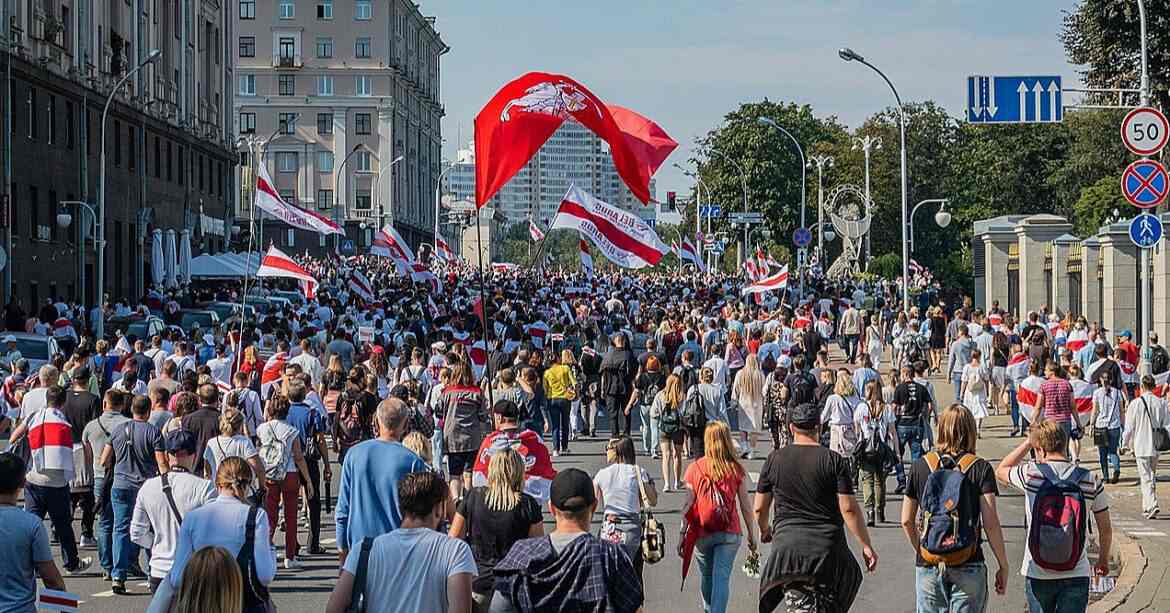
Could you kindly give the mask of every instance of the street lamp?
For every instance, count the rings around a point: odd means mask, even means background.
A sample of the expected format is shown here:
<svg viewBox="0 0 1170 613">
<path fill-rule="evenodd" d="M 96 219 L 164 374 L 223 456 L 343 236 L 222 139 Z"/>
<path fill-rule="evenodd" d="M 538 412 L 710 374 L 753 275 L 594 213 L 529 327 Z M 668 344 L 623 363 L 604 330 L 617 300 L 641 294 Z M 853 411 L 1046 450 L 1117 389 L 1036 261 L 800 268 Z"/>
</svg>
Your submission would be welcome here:
<svg viewBox="0 0 1170 613">
<path fill-rule="evenodd" d="M 97 216 L 92 206 L 87 203 L 80 201 L 61 201 L 56 216 L 56 221 L 58 226 L 63 229 L 67 229 L 72 224 L 72 216 L 69 210 L 68 206 L 75 205 L 88 212 L 94 220 L 94 224 L 92 230 L 92 239 L 96 244 L 98 240 L 96 220 Z M 82 236 L 79 242 L 79 254 L 81 259 L 82 265 L 79 270 L 80 280 L 80 301 L 83 306 L 85 303 L 85 265 L 84 250 L 86 237 Z"/>
<path fill-rule="evenodd" d="M 710 199 L 711 195 L 700 175 L 697 171 L 693 172 L 681 166 L 679 163 L 675 162 L 673 166 L 685 175 L 690 177 L 696 181 L 695 219 L 696 227 L 695 237 L 696 241 L 695 249 L 699 250 L 703 248 L 699 239 L 701 232 L 701 218 L 700 209 L 703 190 L 706 190 L 708 199 Z M 710 221 L 710 217 L 708 217 L 708 233 L 711 233 Z"/>
<path fill-rule="evenodd" d="M 365 145 L 359 143 L 348 153 L 341 164 L 337 169 L 335 177 L 334 202 L 334 214 L 335 220 L 344 232 L 344 219 L 340 210 L 340 203 L 337 201 L 340 194 L 339 189 L 339 184 L 342 174 L 342 170 L 353 155 L 365 148 Z M 335 251 L 340 252 L 340 235 L 335 235 Z M 348 208 L 348 198 L 345 198 L 346 206 Z M 348 195 L 348 183 L 347 185 L 347 197 Z"/>
<path fill-rule="evenodd" d="M 913 225 L 914 215 L 920 207 L 926 204 L 940 204 L 939 210 L 935 213 L 934 218 L 937 225 L 941 228 L 945 228 L 952 222 L 952 216 L 950 212 L 946 211 L 946 207 L 950 199 L 928 199 L 920 202 L 912 209 L 909 219 L 909 252 L 913 252 L 914 248 L 913 241 Z M 908 275 L 902 278 L 908 279 Z"/>
<path fill-rule="evenodd" d="M 104 295 L 104 252 L 106 242 L 104 238 L 105 210 L 106 154 L 106 122 L 109 110 L 114 98 L 126 82 L 148 64 L 153 62 L 159 58 L 162 53 L 156 48 L 150 52 L 144 60 L 120 78 L 110 92 L 106 99 L 101 118 L 101 127 L 99 165 L 98 207 L 95 226 L 95 233 L 97 237 L 97 289 L 96 303 L 98 307 L 98 314 L 95 324 L 96 337 L 100 339 L 104 337 L 104 310 L 102 306 Z"/>
<path fill-rule="evenodd" d="M 818 222 L 809 230 L 817 230 L 819 238 L 829 242 L 834 242 L 836 235 L 831 222 Z M 823 251 L 822 253 L 820 257 L 823 257 Z"/>
<path fill-rule="evenodd" d="M 859 138 L 855 138 L 852 150 L 862 149 L 864 153 L 865 196 L 867 209 L 865 213 L 869 214 L 872 201 L 870 185 L 870 158 L 872 149 L 881 149 L 883 143 L 880 137 L 867 135 Z M 867 232 L 865 236 L 865 260 L 867 263 L 870 256 L 871 238 L 871 233 Z"/>
<path fill-rule="evenodd" d="M 889 86 L 896 100 L 898 109 L 900 134 L 901 198 L 902 231 L 903 237 L 902 245 L 903 257 L 903 279 L 908 280 L 909 276 L 909 247 L 907 234 L 908 230 L 908 194 L 907 169 L 906 127 L 907 123 L 905 112 L 900 96 L 892 83 L 885 74 L 850 48 L 841 48 L 839 52 L 839 57 L 846 62 L 857 61 L 875 71 Z M 909 312 L 909 292 L 908 283 L 903 283 L 903 310 Z"/>
<path fill-rule="evenodd" d="M 444 176 L 456 166 L 457 161 L 452 161 L 447 167 L 441 171 L 436 181 L 435 198 L 434 233 L 433 254 L 439 254 L 438 242 L 440 238 L 440 224 L 439 220 L 440 216 L 441 187 Z M 477 239 L 479 234 L 479 230 L 477 226 Z M 477 213 L 477 224 L 480 221 Z M 481 259 L 483 254 L 480 254 Z"/>
<path fill-rule="evenodd" d="M 757 121 L 762 124 L 770 126 L 778 130 L 788 137 L 795 145 L 800 158 L 802 175 L 801 180 L 801 199 L 800 222 L 801 228 L 806 227 L 806 171 L 808 163 L 802 147 L 799 142 L 791 133 L 781 126 L 774 120 L 768 117 L 759 117 Z M 800 296 L 802 300 L 804 296 L 804 276 L 798 264 L 798 269 L 800 281 Z M 804 254 L 805 250 L 803 247 L 800 252 Z M 800 264 L 804 264 L 802 256 Z"/>
<path fill-rule="evenodd" d="M 716 149 L 711 149 L 710 152 L 716 154 L 723 159 L 734 165 L 740 174 L 742 188 L 744 201 L 744 213 L 749 212 L 749 207 L 746 174 L 740 164 L 726 154 Z M 743 260 L 746 259 L 749 247 L 748 243 L 749 229 L 751 224 L 744 223 L 744 244 L 740 254 L 740 265 L 742 265 Z"/>
<path fill-rule="evenodd" d="M 809 161 L 810 166 L 815 165 L 818 171 L 818 209 L 817 222 L 818 226 L 824 224 L 823 217 L 823 209 L 824 205 L 823 192 L 823 173 L 825 166 L 832 168 L 835 164 L 833 156 L 820 154 L 812 156 Z M 818 237 L 818 252 L 823 254 L 823 240 Z"/>
</svg>

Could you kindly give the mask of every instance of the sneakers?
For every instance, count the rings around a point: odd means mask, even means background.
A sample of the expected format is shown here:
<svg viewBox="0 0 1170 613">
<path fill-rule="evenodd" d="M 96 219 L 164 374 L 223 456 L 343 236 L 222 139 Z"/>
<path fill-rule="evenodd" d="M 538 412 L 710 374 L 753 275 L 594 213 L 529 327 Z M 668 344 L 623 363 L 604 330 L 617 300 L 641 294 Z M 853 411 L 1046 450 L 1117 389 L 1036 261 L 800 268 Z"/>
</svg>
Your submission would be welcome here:
<svg viewBox="0 0 1170 613">
<path fill-rule="evenodd" d="M 74 576 L 79 575 L 87 571 L 93 565 L 93 559 L 89 557 L 79 559 L 78 564 L 72 568 L 68 567 L 65 568 L 65 574 L 68 576 Z"/>
<path fill-rule="evenodd" d="M 123 595 L 127 593 L 124 579 L 114 579 L 112 585 L 111 589 L 114 594 Z"/>
<path fill-rule="evenodd" d="M 1159 512 L 1159 508 L 1155 508 L 1148 511 L 1145 515 L 1146 519 L 1152 520 L 1157 518 Z"/>
<path fill-rule="evenodd" d="M 83 535 L 80 540 L 79 547 L 84 548 L 96 548 L 96 541 L 91 537 Z"/>
<path fill-rule="evenodd" d="M 560 457 L 560 451 L 558 450 L 554 450 L 553 453 L 553 457 Z"/>
<path fill-rule="evenodd" d="M 298 559 L 294 558 L 286 558 L 284 561 L 284 568 L 287 570 L 299 570 L 303 569 L 303 565 Z"/>
</svg>

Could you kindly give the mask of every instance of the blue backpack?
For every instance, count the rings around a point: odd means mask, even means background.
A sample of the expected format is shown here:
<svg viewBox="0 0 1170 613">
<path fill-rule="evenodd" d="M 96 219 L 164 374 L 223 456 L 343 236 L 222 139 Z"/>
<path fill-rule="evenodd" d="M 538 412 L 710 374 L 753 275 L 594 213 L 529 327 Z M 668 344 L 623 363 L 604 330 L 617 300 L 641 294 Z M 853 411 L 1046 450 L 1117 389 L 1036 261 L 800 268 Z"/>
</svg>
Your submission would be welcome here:
<svg viewBox="0 0 1170 613">
<path fill-rule="evenodd" d="M 973 454 L 966 454 L 957 461 L 951 456 L 942 456 L 936 452 L 931 452 L 923 456 L 931 471 L 919 500 L 923 514 L 922 533 L 920 537 L 920 553 L 925 563 L 932 566 L 954 566 L 966 563 L 979 549 L 979 504 L 960 504 L 965 491 L 970 495 L 976 493 L 964 485 L 966 472 L 979 458 Z"/>
</svg>

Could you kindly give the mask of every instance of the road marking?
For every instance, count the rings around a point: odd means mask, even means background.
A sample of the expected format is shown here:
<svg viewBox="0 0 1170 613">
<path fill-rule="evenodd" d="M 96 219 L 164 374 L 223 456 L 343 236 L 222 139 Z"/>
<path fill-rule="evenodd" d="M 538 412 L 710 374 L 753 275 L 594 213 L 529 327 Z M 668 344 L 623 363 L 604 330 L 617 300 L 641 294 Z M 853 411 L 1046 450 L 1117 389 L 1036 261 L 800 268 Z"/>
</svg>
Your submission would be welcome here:
<svg viewBox="0 0 1170 613">
<path fill-rule="evenodd" d="M 1127 531 L 1127 534 L 1134 536 L 1151 536 L 1164 537 L 1168 535 L 1165 532 L 1161 531 Z"/>
<path fill-rule="evenodd" d="M 105 598 L 112 597 L 116 594 L 111 590 L 108 590 L 103 592 L 95 593 L 92 596 L 96 598 Z"/>
<path fill-rule="evenodd" d="M 760 473 L 756 472 L 749 472 L 748 475 L 751 479 L 753 483 L 755 483 L 759 481 Z"/>
<path fill-rule="evenodd" d="M 324 538 L 326 539 L 321 539 L 321 544 L 330 545 L 336 544 L 336 540 L 333 538 Z"/>
</svg>

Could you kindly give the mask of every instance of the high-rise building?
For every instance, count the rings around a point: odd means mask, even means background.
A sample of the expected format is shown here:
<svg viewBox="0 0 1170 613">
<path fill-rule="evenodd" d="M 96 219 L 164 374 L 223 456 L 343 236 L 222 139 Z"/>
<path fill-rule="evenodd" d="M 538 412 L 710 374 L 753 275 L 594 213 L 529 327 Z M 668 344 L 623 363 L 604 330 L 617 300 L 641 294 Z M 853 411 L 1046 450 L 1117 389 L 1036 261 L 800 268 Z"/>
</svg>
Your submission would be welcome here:
<svg viewBox="0 0 1170 613">
<path fill-rule="evenodd" d="M 227 203 L 233 199 L 233 167 L 237 161 L 231 127 L 233 56 L 227 49 L 237 2 L 217 0 L 122 1 L 66 0 L 2 0 L 0 12 L 0 73 L 6 76 L 1 96 L 12 130 L 4 130 L 4 176 L 0 183 L 7 264 L 3 272 L 8 300 L 15 298 L 33 310 L 48 298 L 83 299 L 91 305 L 98 295 L 95 223 L 105 232 L 104 292 L 112 297 L 137 299 L 154 280 L 149 273 L 156 264 L 150 240 L 156 231 L 187 237 L 194 254 L 221 250 L 231 235 Z M 104 143 L 105 205 L 102 217 L 98 189 Z M 140 65 L 144 66 L 115 90 L 121 79 Z"/>
<path fill-rule="evenodd" d="M 626 186 L 616 171 L 607 143 L 578 122 L 568 118 L 533 157 L 490 201 L 510 223 L 525 220 L 530 216 L 543 223 L 550 221 L 571 184 L 575 184 L 601 200 L 633 212 L 644 219 L 654 219 L 655 209 L 653 203 L 644 206 Z M 456 200 L 474 200 L 475 182 L 475 160 L 473 143 L 458 151 L 454 166 L 448 174 L 446 190 Z M 651 196 L 656 192 L 653 179 L 650 184 Z"/>
<path fill-rule="evenodd" d="M 424 15 L 412 0 L 231 0 L 240 7 L 233 48 L 238 63 L 235 129 L 242 138 L 263 141 L 261 158 L 281 195 L 289 202 L 316 211 L 343 224 L 358 247 L 368 246 L 376 227 L 391 221 L 412 247 L 432 239 L 434 224 L 434 195 L 441 169 L 440 59 L 449 49 L 435 29 L 435 18 Z M 272 221 L 265 225 L 265 240 L 295 251 L 316 251 L 326 246 L 324 237 Z M 251 166 L 241 166 L 240 217 L 247 218 L 251 212 Z"/>
</svg>

